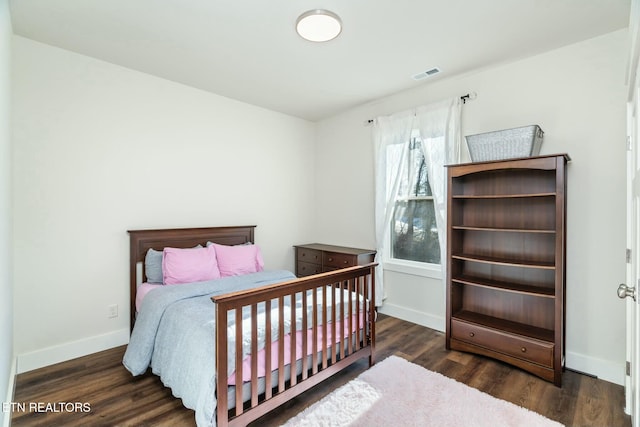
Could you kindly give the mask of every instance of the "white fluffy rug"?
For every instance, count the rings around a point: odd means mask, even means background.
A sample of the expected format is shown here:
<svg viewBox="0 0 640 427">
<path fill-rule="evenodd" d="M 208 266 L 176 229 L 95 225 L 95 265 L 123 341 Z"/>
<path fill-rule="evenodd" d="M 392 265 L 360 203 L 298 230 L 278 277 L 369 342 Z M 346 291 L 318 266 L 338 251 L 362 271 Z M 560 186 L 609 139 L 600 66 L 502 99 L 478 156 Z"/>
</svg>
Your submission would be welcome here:
<svg viewBox="0 0 640 427">
<path fill-rule="evenodd" d="M 500 426 L 557 427 L 562 425 L 539 414 L 505 401 L 496 398 L 437 373 L 425 369 L 396 356 L 391 356 L 303 411 L 286 423 L 285 427 L 352 426 L 436 426 L 440 427 L 457 426 L 466 427 L 479 426 L 496 427 Z"/>
</svg>

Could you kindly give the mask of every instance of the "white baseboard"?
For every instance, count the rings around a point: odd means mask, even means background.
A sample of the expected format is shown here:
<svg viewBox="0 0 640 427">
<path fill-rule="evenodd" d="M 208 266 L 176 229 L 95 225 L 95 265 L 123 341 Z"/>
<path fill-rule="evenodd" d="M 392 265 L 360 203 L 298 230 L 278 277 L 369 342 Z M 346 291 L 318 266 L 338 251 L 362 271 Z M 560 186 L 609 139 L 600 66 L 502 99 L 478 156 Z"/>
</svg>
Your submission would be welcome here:
<svg viewBox="0 0 640 427">
<path fill-rule="evenodd" d="M 119 330 L 105 334 L 62 344 L 27 353 L 18 355 L 17 360 L 17 374 L 21 373 L 80 357 L 129 343 L 129 328 Z"/>
<path fill-rule="evenodd" d="M 604 360 L 581 354 L 567 351 L 566 353 L 565 366 L 569 369 L 595 376 L 600 379 L 620 385 L 624 386 L 626 374 L 625 371 L 625 362 L 617 363 L 608 360 Z"/>
<path fill-rule="evenodd" d="M 595 376 L 600 379 L 624 386 L 625 380 L 625 368 L 624 363 L 616 363 L 611 361 L 599 359 L 581 354 L 567 351 L 566 353 L 565 366 L 569 369 Z M 385 302 L 379 310 L 380 313 L 384 314 L 421 325 L 441 332 L 445 332 L 446 321 L 443 317 L 439 317 L 415 310 Z"/>
<path fill-rule="evenodd" d="M 12 363 L 9 374 L 8 380 L 8 384 L 6 394 L 6 398 L 4 402 L 12 402 L 15 394 L 15 381 L 17 373 L 17 360 L 14 356 Z M 11 423 L 11 412 L 2 412 L 3 420 L 2 427 L 10 427 Z"/>
<path fill-rule="evenodd" d="M 25 372 L 119 346 L 127 344 L 129 340 L 129 330 L 125 328 L 114 332 L 67 343 L 20 355 L 14 359 L 10 375 L 7 396 L 12 398 L 16 374 Z M 625 370 L 624 363 L 618 363 L 568 351 L 566 355 L 565 365 L 569 369 L 595 376 L 600 379 L 624 386 L 625 378 Z M 385 303 L 379 310 L 380 313 L 418 324 L 444 333 L 445 327 L 445 318 L 429 314 L 397 305 Z M 3 427 L 8 427 L 6 419 Z"/>
<path fill-rule="evenodd" d="M 391 304 L 385 302 L 378 310 L 380 313 L 421 325 L 441 332 L 445 332 L 445 321 L 444 317 L 436 316 L 419 311 L 407 308 L 402 306 Z"/>
</svg>

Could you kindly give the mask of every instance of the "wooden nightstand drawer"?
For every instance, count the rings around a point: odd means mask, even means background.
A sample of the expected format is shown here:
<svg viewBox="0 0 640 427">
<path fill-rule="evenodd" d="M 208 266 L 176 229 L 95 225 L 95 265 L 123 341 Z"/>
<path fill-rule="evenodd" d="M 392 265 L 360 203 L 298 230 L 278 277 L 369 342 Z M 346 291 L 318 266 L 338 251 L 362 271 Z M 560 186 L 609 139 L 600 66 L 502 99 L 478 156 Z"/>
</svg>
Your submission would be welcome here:
<svg viewBox="0 0 640 427">
<path fill-rule="evenodd" d="M 298 261 L 296 267 L 296 272 L 299 277 L 317 274 L 322 272 L 322 268 L 321 264 L 310 263 L 306 262 Z"/>
<path fill-rule="evenodd" d="M 331 268 L 344 268 L 353 266 L 357 265 L 357 257 L 353 255 L 347 254 L 342 254 L 331 252 L 323 252 L 323 266 Z"/>
<path fill-rule="evenodd" d="M 469 323 L 455 319 L 451 319 L 451 337 L 469 343 L 480 346 L 518 358 L 522 359 L 548 367 L 553 367 L 553 357 L 554 345 L 549 343 L 484 327 L 479 325 Z"/>
<path fill-rule="evenodd" d="M 360 265 L 364 265 L 373 262 L 375 257 L 376 251 L 372 250 L 338 246 L 315 243 L 300 245 L 294 246 L 296 258 L 295 261 L 296 271 L 296 275 L 300 277 L 323 272 Z"/>
<path fill-rule="evenodd" d="M 320 265 L 322 264 L 322 251 L 311 249 L 298 247 L 296 250 L 296 260 L 302 262 L 308 263 L 312 263 Z"/>
</svg>

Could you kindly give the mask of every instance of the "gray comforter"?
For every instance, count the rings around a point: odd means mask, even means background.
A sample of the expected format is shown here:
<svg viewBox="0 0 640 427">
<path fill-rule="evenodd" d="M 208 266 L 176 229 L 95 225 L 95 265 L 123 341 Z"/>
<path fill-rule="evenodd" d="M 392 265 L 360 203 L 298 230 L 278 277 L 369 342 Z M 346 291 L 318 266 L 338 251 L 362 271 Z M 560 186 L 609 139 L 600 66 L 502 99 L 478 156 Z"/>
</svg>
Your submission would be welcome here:
<svg viewBox="0 0 640 427">
<path fill-rule="evenodd" d="M 134 375 L 144 374 L 150 366 L 154 374 L 159 375 L 164 385 L 172 389 L 173 395 L 182 399 L 184 406 L 196 410 L 196 422 L 198 426 L 215 426 L 215 306 L 210 297 L 230 292 L 248 289 L 294 279 L 294 275 L 287 271 L 267 271 L 258 273 L 184 285 L 166 286 L 149 292 L 143 301 L 123 361 L 124 366 Z M 230 362 L 229 373 L 236 369 Z M 234 357 L 231 353 L 228 361 L 233 361 Z M 230 342 L 229 351 L 235 351 Z"/>
</svg>

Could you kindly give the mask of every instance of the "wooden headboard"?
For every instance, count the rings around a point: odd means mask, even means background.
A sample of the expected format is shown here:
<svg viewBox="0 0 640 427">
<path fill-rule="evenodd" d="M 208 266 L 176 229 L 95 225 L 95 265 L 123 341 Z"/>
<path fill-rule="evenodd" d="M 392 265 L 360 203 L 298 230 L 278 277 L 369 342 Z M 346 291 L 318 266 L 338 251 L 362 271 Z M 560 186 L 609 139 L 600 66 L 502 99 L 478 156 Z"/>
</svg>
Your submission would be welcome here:
<svg viewBox="0 0 640 427">
<path fill-rule="evenodd" d="M 138 279 L 138 263 L 142 263 L 142 282 L 145 276 L 144 262 L 147 251 L 151 248 L 161 251 L 166 247 L 185 248 L 193 247 L 199 244 L 205 246 L 207 242 L 212 242 L 225 245 L 236 245 L 250 242 L 254 243 L 254 233 L 255 225 L 247 226 L 214 227 L 192 228 L 159 229 L 153 230 L 128 230 L 130 238 L 130 326 L 133 330 L 136 311 L 135 302 Z"/>
</svg>

